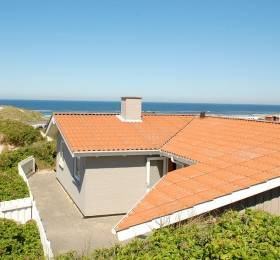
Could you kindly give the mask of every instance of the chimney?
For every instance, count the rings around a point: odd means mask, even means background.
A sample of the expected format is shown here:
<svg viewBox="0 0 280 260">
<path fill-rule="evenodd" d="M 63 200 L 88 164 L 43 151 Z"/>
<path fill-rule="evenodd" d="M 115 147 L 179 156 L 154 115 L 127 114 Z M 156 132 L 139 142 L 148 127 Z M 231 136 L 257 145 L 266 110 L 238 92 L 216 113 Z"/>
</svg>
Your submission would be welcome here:
<svg viewBox="0 0 280 260">
<path fill-rule="evenodd" d="M 121 109 L 120 120 L 127 122 L 140 122 L 142 121 L 141 117 L 142 111 L 142 98 L 140 97 L 121 97 Z"/>
</svg>

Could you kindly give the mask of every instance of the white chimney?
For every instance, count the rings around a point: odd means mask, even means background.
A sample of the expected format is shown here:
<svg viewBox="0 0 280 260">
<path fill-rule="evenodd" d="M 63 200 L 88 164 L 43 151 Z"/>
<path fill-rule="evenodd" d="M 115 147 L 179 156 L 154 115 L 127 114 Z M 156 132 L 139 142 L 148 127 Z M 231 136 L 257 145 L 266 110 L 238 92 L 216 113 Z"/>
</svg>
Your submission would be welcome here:
<svg viewBox="0 0 280 260">
<path fill-rule="evenodd" d="M 121 112 L 120 117 L 119 115 L 120 120 L 127 122 L 141 122 L 142 120 L 141 116 L 142 112 L 142 98 L 140 97 L 121 97 Z"/>
</svg>

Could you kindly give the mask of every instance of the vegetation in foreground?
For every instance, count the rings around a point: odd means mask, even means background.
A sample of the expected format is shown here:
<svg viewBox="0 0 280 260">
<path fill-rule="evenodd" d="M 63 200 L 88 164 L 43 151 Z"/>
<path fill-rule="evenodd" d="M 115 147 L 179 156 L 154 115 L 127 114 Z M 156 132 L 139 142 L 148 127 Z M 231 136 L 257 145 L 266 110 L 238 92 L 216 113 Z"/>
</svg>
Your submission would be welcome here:
<svg viewBox="0 0 280 260">
<path fill-rule="evenodd" d="M 26 111 L 15 108 L 6 107 L 0 110 L 0 144 L 11 145 L 14 150 L 4 150 L 0 155 L 0 202 L 10 200 L 22 198 L 29 196 L 29 191 L 27 185 L 18 173 L 17 166 L 20 161 L 32 155 L 35 157 L 37 165 L 40 169 L 53 167 L 55 159 L 56 153 L 55 143 L 48 142 L 41 136 L 40 131 L 22 122 L 33 122 L 33 120 L 37 122 L 42 119 L 41 114 L 31 111 Z M 44 259 L 44 255 L 36 222 L 30 221 L 23 225 L 17 223 L 11 220 L 4 219 L 0 219 L 0 259 Z M 11 120 L 13 118 L 19 121 Z"/>
<path fill-rule="evenodd" d="M 47 120 L 41 113 L 34 111 L 23 109 L 11 106 L 4 106 L 0 105 L 1 109 L 0 110 L 0 120 L 4 120 L 7 119 L 19 121 L 25 123 L 29 123 L 29 124 L 33 123 L 42 122 L 46 122 Z"/>
<path fill-rule="evenodd" d="M 11 220 L 4 219 L 0 219 L 0 258 L 4 260 L 7 259 L 44 259 L 44 255 L 41 243 L 40 238 L 39 232 L 35 221 L 30 221 L 25 224 L 19 224 Z"/>
<path fill-rule="evenodd" d="M 57 257 L 57 260 L 64 260 L 81 259 L 85 260 L 92 259 L 172 259 L 280 259 L 280 217 L 262 211 L 246 210 L 245 214 L 233 211 L 229 211 L 217 218 L 209 217 L 203 220 L 195 220 L 191 223 L 183 224 L 180 226 L 163 228 L 156 231 L 145 240 L 136 239 L 125 245 L 119 245 L 106 249 L 97 249 L 87 256 L 79 256 L 76 252 L 71 252 Z"/>
<path fill-rule="evenodd" d="M 22 178 L 18 173 L 16 168 L 14 168 L 4 172 L 0 172 L 0 202 L 5 201 L 17 199 L 24 198 L 29 196 L 29 192 L 28 188 L 26 184 Z"/>
</svg>

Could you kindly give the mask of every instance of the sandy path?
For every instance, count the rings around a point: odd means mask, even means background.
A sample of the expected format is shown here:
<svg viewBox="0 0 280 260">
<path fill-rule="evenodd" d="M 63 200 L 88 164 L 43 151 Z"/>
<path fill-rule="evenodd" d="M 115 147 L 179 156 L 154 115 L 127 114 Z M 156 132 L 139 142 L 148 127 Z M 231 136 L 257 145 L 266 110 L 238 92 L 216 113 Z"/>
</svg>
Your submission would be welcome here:
<svg viewBox="0 0 280 260">
<path fill-rule="evenodd" d="M 4 145 L 0 144 L 0 153 L 3 151 L 4 147 Z"/>
</svg>

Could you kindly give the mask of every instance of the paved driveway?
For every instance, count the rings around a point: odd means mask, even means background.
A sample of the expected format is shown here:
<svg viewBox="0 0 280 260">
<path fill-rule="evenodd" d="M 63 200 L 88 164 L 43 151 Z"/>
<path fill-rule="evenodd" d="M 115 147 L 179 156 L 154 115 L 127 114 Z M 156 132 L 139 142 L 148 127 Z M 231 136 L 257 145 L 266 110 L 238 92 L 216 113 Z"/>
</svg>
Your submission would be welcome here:
<svg viewBox="0 0 280 260">
<path fill-rule="evenodd" d="M 112 227 L 119 221 L 122 216 L 99 217 L 95 218 L 83 218 L 81 214 L 56 179 L 54 172 L 38 172 L 28 179 L 29 181 L 33 195 L 36 201 L 48 238 L 51 242 L 51 245 L 55 255 L 72 250 L 76 250 L 81 253 L 86 253 L 95 248 L 110 246 L 117 242 L 116 238 L 111 232 Z"/>
</svg>

